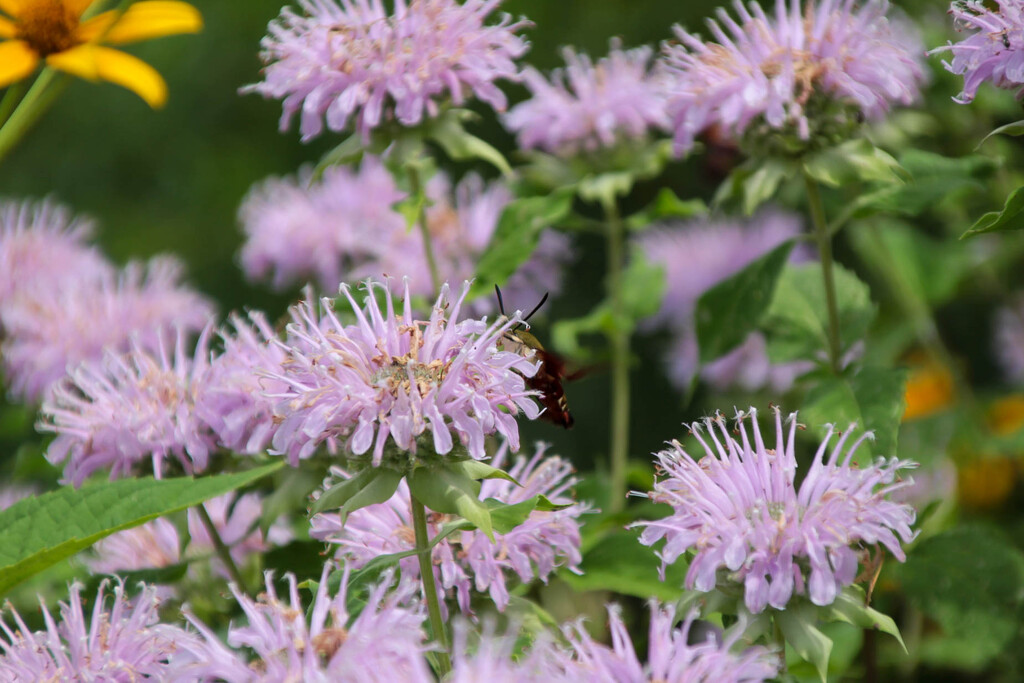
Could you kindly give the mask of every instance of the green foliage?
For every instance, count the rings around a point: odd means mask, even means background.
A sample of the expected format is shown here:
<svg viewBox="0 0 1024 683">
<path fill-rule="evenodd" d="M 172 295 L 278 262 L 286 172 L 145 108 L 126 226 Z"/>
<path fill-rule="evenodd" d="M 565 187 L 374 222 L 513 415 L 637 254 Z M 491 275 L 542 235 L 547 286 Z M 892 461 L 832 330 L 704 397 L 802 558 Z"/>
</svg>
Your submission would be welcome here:
<svg viewBox="0 0 1024 683">
<path fill-rule="evenodd" d="M 852 182 L 879 182 L 888 183 L 899 182 L 906 172 L 892 156 L 875 146 L 868 139 L 860 138 L 821 151 L 813 155 L 804 162 L 804 169 L 812 178 L 824 185 L 831 187 L 839 187 Z"/>
<path fill-rule="evenodd" d="M 1024 555 L 1000 534 L 986 527 L 961 526 L 924 540 L 909 552 L 906 563 L 898 568 L 897 575 L 902 581 L 904 591 L 914 606 L 941 626 L 943 635 L 929 651 L 935 662 L 975 668 L 990 660 L 1004 649 L 1018 632 L 1024 593 Z"/>
<path fill-rule="evenodd" d="M 449 467 L 417 467 L 407 476 L 411 495 L 433 511 L 460 516 L 481 530 L 493 541 L 493 527 L 489 509 L 479 498 L 480 484 L 461 470 Z"/>
<path fill-rule="evenodd" d="M 136 526 L 161 516 L 185 509 L 252 483 L 280 468 L 283 463 L 276 463 L 239 473 L 208 477 L 155 480 L 150 477 L 88 484 L 78 489 L 69 486 L 38 496 L 27 498 L 0 513 L 0 594 L 34 574 L 86 548 L 110 534 Z"/>
<path fill-rule="evenodd" d="M 798 169 L 795 165 L 779 159 L 768 159 L 764 160 L 751 160 L 737 167 L 721 185 L 714 198 L 713 205 L 717 206 L 734 203 L 738 204 L 745 215 L 752 215 L 759 206 L 773 197 L 783 181 L 793 176 Z"/>
<path fill-rule="evenodd" d="M 309 511 L 314 514 L 339 507 L 342 525 L 350 513 L 366 506 L 385 502 L 394 495 L 403 477 L 403 473 L 384 467 L 368 467 L 349 479 L 334 485 L 316 500 Z"/>
<path fill-rule="evenodd" d="M 1024 120 L 1020 120 L 996 128 L 986 135 L 978 144 L 976 149 L 980 148 L 985 142 L 994 136 L 1001 135 L 1006 135 L 1015 137 L 1024 135 Z"/>
<path fill-rule="evenodd" d="M 774 612 L 773 616 L 787 643 L 803 660 L 813 665 L 823 683 L 827 681 L 828 664 L 833 645 L 832 640 L 817 627 L 818 608 L 808 603 L 790 604 L 785 610 Z"/>
<path fill-rule="evenodd" d="M 513 172 L 504 156 L 494 147 L 482 139 L 466 131 L 463 123 L 480 118 L 473 111 L 462 109 L 449 109 L 437 117 L 428 121 L 425 125 L 425 136 L 430 140 L 437 143 L 451 159 L 458 161 L 482 160 L 497 168 L 504 176 L 511 177 Z"/>
<path fill-rule="evenodd" d="M 803 403 L 800 413 L 801 420 L 816 427 L 829 423 L 835 424 L 838 429 L 844 430 L 854 422 L 859 429 L 874 431 L 874 442 L 860 448 L 853 461 L 868 466 L 877 455 L 889 457 L 895 455 L 900 422 L 905 408 L 904 389 L 906 378 L 906 370 L 875 367 L 865 367 L 853 374 L 847 373 L 841 376 L 823 376 L 812 386 Z"/>
<path fill-rule="evenodd" d="M 774 295 L 776 285 L 795 243 L 791 240 L 783 243 L 739 272 L 711 288 L 701 296 L 697 303 L 695 313 L 695 324 L 700 352 L 700 362 L 705 363 L 720 357 L 742 343 L 760 324 Z"/>
<path fill-rule="evenodd" d="M 824 357 L 828 348 L 828 312 L 820 265 L 816 262 L 787 266 L 779 278 L 775 293 L 764 319 L 764 328 L 769 334 L 769 354 L 774 361 L 806 360 Z M 834 273 L 841 339 L 844 351 L 864 337 L 877 312 L 871 300 L 869 288 L 851 272 L 839 266 L 834 266 Z"/>
<path fill-rule="evenodd" d="M 1013 191 L 1007 198 L 1002 211 L 988 212 L 980 218 L 966 231 L 961 235 L 961 239 L 985 233 L 1012 231 L 1024 229 L 1024 216 L 1020 216 L 1024 209 L 1024 186 Z"/>
<path fill-rule="evenodd" d="M 644 599 L 655 597 L 663 601 L 678 600 L 684 593 L 683 587 L 688 564 L 681 560 L 667 567 L 664 582 L 659 577 L 660 561 L 651 548 L 641 545 L 637 540 L 638 531 L 620 530 L 607 535 L 584 553 L 581 565 L 585 570 L 581 576 L 564 570 L 558 575 L 576 591 L 607 590 Z"/>
<path fill-rule="evenodd" d="M 897 625 L 893 619 L 868 606 L 865 591 L 860 586 L 852 585 L 843 589 L 833 604 L 825 608 L 825 619 L 831 621 L 842 621 L 862 629 L 874 629 L 890 635 L 897 640 L 906 654 L 907 649 Z"/>
<path fill-rule="evenodd" d="M 488 247 L 478 262 L 475 279 L 470 294 L 471 298 L 492 295 L 494 284 L 503 285 L 518 268 L 529 259 L 537 245 L 542 231 L 557 224 L 566 217 L 572 206 L 573 193 L 572 189 L 562 189 L 545 196 L 523 198 L 514 200 L 505 207 Z"/>
<path fill-rule="evenodd" d="M 654 200 L 648 206 L 626 218 L 625 223 L 628 230 L 635 232 L 643 231 L 655 222 L 670 219 L 686 219 L 706 215 L 707 211 L 707 206 L 701 199 L 682 200 L 671 188 L 662 188 Z"/>
</svg>

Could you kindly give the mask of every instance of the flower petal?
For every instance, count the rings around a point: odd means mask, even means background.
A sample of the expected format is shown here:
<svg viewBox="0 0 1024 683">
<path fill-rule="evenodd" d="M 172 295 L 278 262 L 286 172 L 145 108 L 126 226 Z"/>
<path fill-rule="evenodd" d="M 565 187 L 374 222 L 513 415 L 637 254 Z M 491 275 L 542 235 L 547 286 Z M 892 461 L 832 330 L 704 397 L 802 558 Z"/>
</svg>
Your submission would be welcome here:
<svg viewBox="0 0 1024 683">
<path fill-rule="evenodd" d="M 103 13 L 83 23 L 76 32 L 76 37 L 83 41 L 100 40 L 105 43 L 122 44 L 177 34 L 198 32 L 203 24 L 200 12 L 188 3 L 168 0 L 150 0 L 133 4 L 121 15 L 115 10 Z"/>
<path fill-rule="evenodd" d="M 105 80 L 122 86 L 136 93 L 153 108 L 159 108 L 165 103 L 167 95 L 166 83 L 155 69 L 137 58 L 120 51 L 99 46 L 86 44 L 47 57 L 47 63 L 53 67 L 89 80 Z"/>
<path fill-rule="evenodd" d="M 12 21 L 1 16 L 0 17 L 0 38 L 9 39 L 14 38 L 17 34 L 17 25 Z"/>
<path fill-rule="evenodd" d="M 65 8 L 77 18 L 80 18 L 85 11 L 96 1 L 94 0 L 61 0 Z M 26 0 L 21 0 L 19 1 L 23 2 Z"/>
<path fill-rule="evenodd" d="M 26 42 L 18 40 L 13 40 L 0 43 L 0 88 L 20 80 L 31 74 L 39 62 L 39 58 L 37 54 Z"/>
<path fill-rule="evenodd" d="M 13 17 L 18 17 L 22 11 L 26 0 L 0 0 L 0 11 L 2 11 L 6 14 Z"/>
</svg>

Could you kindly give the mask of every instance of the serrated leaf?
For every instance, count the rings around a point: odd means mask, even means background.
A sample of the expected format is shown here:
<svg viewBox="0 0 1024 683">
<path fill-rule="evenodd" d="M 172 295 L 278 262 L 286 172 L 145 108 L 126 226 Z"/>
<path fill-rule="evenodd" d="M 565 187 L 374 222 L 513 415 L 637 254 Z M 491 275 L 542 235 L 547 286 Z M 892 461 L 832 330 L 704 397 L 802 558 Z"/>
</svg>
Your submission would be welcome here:
<svg viewBox="0 0 1024 683">
<path fill-rule="evenodd" d="M 832 423 L 842 431 L 855 422 L 859 429 L 874 431 L 874 443 L 861 446 L 853 458 L 860 465 L 868 465 L 878 455 L 887 457 L 895 455 L 900 424 L 905 406 L 904 392 L 906 381 L 906 370 L 900 369 L 865 367 L 852 376 L 833 376 L 822 378 L 810 391 L 804 400 L 800 413 L 801 422 L 818 427 Z"/>
<path fill-rule="evenodd" d="M 802 659 L 813 664 L 822 682 L 827 683 L 828 663 L 832 648 L 832 641 L 816 627 L 817 610 L 810 605 L 796 605 L 774 613 L 774 617 L 781 630 L 786 642 Z"/>
<path fill-rule="evenodd" d="M 853 585 L 845 588 L 837 597 L 835 601 L 828 609 L 826 613 L 826 618 L 846 622 L 863 629 L 877 630 L 892 636 L 898 641 L 904 652 L 908 652 L 897 625 L 892 618 L 868 606 L 864 590 L 859 586 Z"/>
<path fill-rule="evenodd" d="M 411 495 L 433 511 L 449 514 L 457 514 L 481 530 L 493 541 L 493 527 L 487 506 L 479 498 L 480 484 L 461 472 L 448 468 L 430 468 L 423 467 L 414 469 L 408 478 Z"/>
<path fill-rule="evenodd" d="M 961 235 L 961 239 L 984 233 L 1011 231 L 1024 229 L 1024 216 L 1020 216 L 1024 208 L 1024 187 L 1020 187 L 1012 192 L 1006 200 L 1003 209 L 999 211 L 986 213 L 980 218 L 966 231 Z"/>
<path fill-rule="evenodd" d="M 865 139 L 857 139 L 824 150 L 810 157 L 804 164 L 805 171 L 814 179 L 826 186 L 837 187 L 850 182 L 871 182 L 875 181 L 888 182 L 901 182 L 901 177 L 905 172 L 894 158 Z"/>
<path fill-rule="evenodd" d="M 374 480 L 385 470 L 378 468 L 370 467 L 343 481 L 337 483 L 324 492 L 310 506 L 310 515 L 316 514 L 326 510 L 339 508 L 346 504 L 350 499 Z"/>
<path fill-rule="evenodd" d="M 529 259 L 537 245 L 542 231 L 555 225 L 565 217 L 571 209 L 574 192 L 572 188 L 564 188 L 546 196 L 517 199 L 508 203 L 503 211 L 496 229 L 486 250 L 481 256 L 477 265 L 476 276 L 470 294 L 471 298 L 492 294 L 494 285 L 503 285 L 520 266 Z"/>
<path fill-rule="evenodd" d="M 763 327 L 769 334 L 769 355 L 773 362 L 800 360 L 812 360 L 825 355 L 828 349 L 828 313 L 820 263 L 816 262 L 787 266 L 779 278 Z M 869 288 L 852 273 L 834 264 L 834 276 L 842 346 L 844 351 L 864 337 L 876 313 L 876 308 L 871 300 Z"/>
<path fill-rule="evenodd" d="M 708 290 L 698 300 L 695 312 L 695 321 L 701 362 L 705 363 L 720 357 L 745 341 L 751 332 L 757 328 L 766 312 L 774 294 L 776 285 L 795 243 L 790 239 L 748 265 L 742 270 Z"/>
<path fill-rule="evenodd" d="M 478 159 L 491 164 L 507 177 L 511 177 L 514 173 L 507 161 L 499 151 L 487 142 L 465 130 L 463 122 L 474 115 L 467 110 L 451 109 L 435 119 L 428 125 L 426 131 L 428 138 L 436 142 L 451 159 L 458 161 L 470 161 Z"/>
<path fill-rule="evenodd" d="M 999 135 L 1017 136 L 1024 135 L 1024 119 L 998 127 L 985 136 L 978 144 L 975 148 L 975 150 L 979 149 L 987 140 L 994 136 Z"/>
<path fill-rule="evenodd" d="M 155 518 L 188 508 L 256 481 L 282 467 L 283 461 L 240 473 L 198 478 L 178 478 L 159 480 L 145 478 L 88 484 L 78 489 L 68 487 L 22 500 L 0 513 L 0 594 L 4 594 L 13 586 L 45 568 L 82 550 L 110 534 L 142 524 Z"/>
</svg>

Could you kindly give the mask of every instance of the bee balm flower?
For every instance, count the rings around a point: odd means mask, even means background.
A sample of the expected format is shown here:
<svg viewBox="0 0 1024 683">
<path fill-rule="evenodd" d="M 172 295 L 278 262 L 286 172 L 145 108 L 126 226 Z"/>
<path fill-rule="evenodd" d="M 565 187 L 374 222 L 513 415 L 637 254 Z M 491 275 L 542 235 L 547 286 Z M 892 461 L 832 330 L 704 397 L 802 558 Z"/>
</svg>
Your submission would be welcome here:
<svg viewBox="0 0 1024 683">
<path fill-rule="evenodd" d="M 743 583 L 747 609 L 757 614 L 768 605 L 783 610 L 794 594 L 807 594 L 815 605 L 831 605 L 840 589 L 855 582 L 859 557 L 853 545 L 881 543 L 900 561 L 906 559 L 900 544 L 913 540 L 914 509 L 885 498 L 907 484 L 897 482 L 898 471 L 915 465 L 892 458 L 859 468 L 850 463 L 854 452 L 870 434 L 864 434 L 846 449 L 851 431 L 842 434 L 826 460 L 826 451 L 836 431 L 831 426 L 799 488 L 795 484 L 795 414 L 790 416 L 788 434 L 784 432 L 781 414 L 776 410 L 776 448 L 765 447 L 754 411 L 736 417 L 740 440 L 734 439 L 721 416 L 691 425 L 691 432 L 706 452 L 698 462 L 677 442 L 656 457 L 664 476 L 656 482 L 650 500 L 671 504 L 674 514 L 661 520 L 637 523 L 644 528 L 640 541 L 649 546 L 663 538 L 667 541 L 659 554 L 664 564 L 673 563 L 687 551 L 695 553 L 686 577 L 686 587 L 709 592 L 721 581 Z"/>
<path fill-rule="evenodd" d="M 974 98 L 980 85 L 987 80 L 997 87 L 1017 91 L 1018 99 L 1024 89 L 1024 3 L 1020 0 L 995 0 L 996 9 L 987 7 L 982 3 L 968 0 L 958 0 L 952 3 L 949 12 L 954 18 L 958 30 L 966 29 L 975 31 L 964 40 L 934 49 L 931 53 L 950 51 L 953 56 L 952 61 L 943 63 L 947 70 L 964 77 L 963 91 L 953 100 L 965 104 L 970 103 Z"/>
</svg>

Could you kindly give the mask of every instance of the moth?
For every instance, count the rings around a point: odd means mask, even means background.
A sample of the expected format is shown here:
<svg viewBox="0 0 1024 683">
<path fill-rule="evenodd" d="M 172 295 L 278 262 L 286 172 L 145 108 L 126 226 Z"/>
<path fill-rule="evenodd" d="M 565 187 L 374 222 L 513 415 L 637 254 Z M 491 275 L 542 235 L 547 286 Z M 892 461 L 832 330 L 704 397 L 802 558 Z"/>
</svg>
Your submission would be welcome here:
<svg viewBox="0 0 1024 683">
<path fill-rule="evenodd" d="M 528 315 L 523 318 L 523 322 L 510 329 L 504 334 L 501 344 L 502 348 L 525 356 L 532 352 L 540 363 L 538 370 L 532 377 L 525 377 L 526 384 L 531 389 L 540 392 L 540 401 L 545 409 L 540 418 L 569 429 L 574 425 L 574 419 L 569 409 L 562 382 L 574 377 L 566 374 L 566 361 L 556 353 L 546 350 L 536 337 L 527 331 L 524 324 L 541 308 L 548 298 L 547 292 L 541 300 Z M 495 290 L 501 315 L 505 314 L 500 288 L 495 284 Z"/>
</svg>

